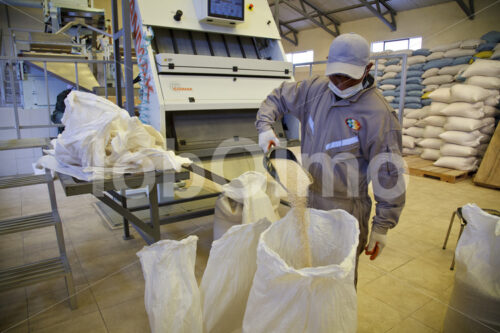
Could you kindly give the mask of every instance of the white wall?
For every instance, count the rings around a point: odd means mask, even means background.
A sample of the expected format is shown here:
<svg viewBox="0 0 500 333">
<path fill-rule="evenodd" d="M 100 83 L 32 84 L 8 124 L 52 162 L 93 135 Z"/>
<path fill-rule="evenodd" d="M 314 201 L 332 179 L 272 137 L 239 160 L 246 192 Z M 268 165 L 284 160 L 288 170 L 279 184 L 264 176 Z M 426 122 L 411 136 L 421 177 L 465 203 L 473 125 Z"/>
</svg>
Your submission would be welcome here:
<svg viewBox="0 0 500 333">
<path fill-rule="evenodd" d="M 400 12 L 396 15 L 397 31 L 392 32 L 381 20 L 375 17 L 343 23 L 340 26 L 340 33 L 354 32 L 360 34 L 370 42 L 408 37 L 423 36 L 423 47 L 428 48 L 438 45 L 466 39 L 477 38 L 492 30 L 500 30 L 500 2 L 489 0 L 475 0 L 476 15 L 474 20 L 469 20 L 455 1 L 445 3 L 437 5 Z M 283 39 L 283 45 L 287 53 L 314 49 L 314 61 L 321 61 L 326 60 L 330 43 L 334 38 L 320 28 L 317 28 L 300 32 L 298 36 L 299 45 L 295 46 Z"/>
</svg>

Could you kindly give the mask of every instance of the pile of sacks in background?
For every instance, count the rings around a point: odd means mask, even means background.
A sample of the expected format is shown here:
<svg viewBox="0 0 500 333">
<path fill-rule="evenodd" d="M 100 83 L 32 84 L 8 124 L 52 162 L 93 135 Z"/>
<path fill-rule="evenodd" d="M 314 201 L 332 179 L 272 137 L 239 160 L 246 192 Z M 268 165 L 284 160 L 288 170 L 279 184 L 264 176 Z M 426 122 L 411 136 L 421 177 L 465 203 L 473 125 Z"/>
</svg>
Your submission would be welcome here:
<svg viewBox="0 0 500 333">
<path fill-rule="evenodd" d="M 472 170 L 476 169 L 494 131 L 496 122 L 495 117 L 499 117 L 498 104 L 498 91 L 500 87 L 500 74 L 498 70 L 500 55 L 495 49 L 500 50 L 500 32 L 490 32 L 475 40 L 469 40 L 437 47 L 427 51 L 423 49 L 414 51 L 423 54 L 428 53 L 427 60 L 422 69 L 426 71 L 422 74 L 423 93 L 421 109 L 405 109 L 403 121 L 403 153 L 417 155 L 425 159 L 436 161 L 435 165 L 462 170 Z"/>
<path fill-rule="evenodd" d="M 281 220 L 277 214 L 277 203 L 280 199 L 272 197 L 277 184 L 268 189 L 265 175 L 249 171 L 231 182 L 222 189 L 237 202 L 233 205 L 223 204 L 218 214 L 217 219 L 239 216 L 245 224 L 235 224 L 232 218 L 224 223 L 217 222 L 222 227 L 233 225 L 213 243 L 201 282 L 198 286 L 195 276 L 197 237 L 192 235 L 180 241 L 164 240 L 145 247 L 137 254 L 140 259 L 145 281 L 145 304 L 152 332 L 298 332 L 356 332 L 357 322 L 357 302 L 354 280 L 355 265 L 359 231 L 358 222 L 353 216 L 342 210 L 322 211 L 309 208 L 310 224 L 308 230 L 312 256 L 312 266 L 298 269 L 295 264 L 297 259 L 302 257 L 299 232 L 291 226 L 296 222 L 296 215 L 291 209 Z M 220 236 L 220 227 L 215 233 Z"/>
<path fill-rule="evenodd" d="M 115 174 L 146 172 L 157 170 L 172 170 L 180 171 L 182 166 L 190 164 L 192 160 L 178 156 L 172 151 L 166 151 L 166 145 L 164 136 L 151 126 L 143 124 L 137 117 L 130 117 L 128 112 L 106 99 L 94 94 L 78 91 L 72 91 L 65 99 L 65 112 L 61 122 L 65 125 L 65 131 L 52 141 L 53 150 L 44 151 L 49 154 L 42 157 L 37 161 L 37 166 L 57 171 L 86 181 L 111 177 Z"/>
</svg>

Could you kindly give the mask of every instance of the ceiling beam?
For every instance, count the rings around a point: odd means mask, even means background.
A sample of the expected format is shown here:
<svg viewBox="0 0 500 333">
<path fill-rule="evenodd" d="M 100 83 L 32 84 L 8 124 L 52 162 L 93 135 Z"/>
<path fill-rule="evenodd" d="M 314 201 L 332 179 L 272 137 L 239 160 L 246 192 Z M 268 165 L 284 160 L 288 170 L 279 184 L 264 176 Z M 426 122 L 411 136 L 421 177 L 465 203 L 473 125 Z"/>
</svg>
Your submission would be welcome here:
<svg viewBox="0 0 500 333">
<path fill-rule="evenodd" d="M 309 0 L 301 0 L 301 1 L 310 7 L 317 13 L 320 15 L 319 17 L 321 21 L 322 25 L 323 23 L 322 17 L 323 19 L 323 17 L 327 19 L 332 23 L 335 25 L 335 29 L 338 36 L 340 33 L 338 27 L 339 27 L 341 23 L 335 18 L 330 16 L 311 3 L 310 2 Z"/>
<path fill-rule="evenodd" d="M 395 20 L 394 15 L 391 10 L 391 22 L 390 22 L 384 17 L 382 13 L 378 11 L 374 8 L 365 0 L 359 0 L 360 4 L 361 3 L 368 9 L 385 24 L 392 30 L 390 31 L 395 31 L 396 29 L 396 24 Z"/>
<path fill-rule="evenodd" d="M 355 4 L 357 5 L 353 5 L 336 9 L 334 10 L 324 11 L 323 13 L 324 15 L 328 15 L 341 12 L 359 8 L 366 6 L 363 4 Z M 305 17 L 301 17 L 299 18 L 282 22 L 288 24 L 289 24 L 309 19 Z M 376 1 L 371 1 L 367 2 L 371 5 L 374 4 L 378 1 L 384 5 L 385 7 L 386 3 L 386 1 L 378 0 Z M 314 18 L 321 16 L 321 14 L 317 13 L 309 15 Z M 271 7 L 274 4 L 270 4 Z"/>
<path fill-rule="evenodd" d="M 331 30 L 328 27 L 317 20 L 309 14 L 303 11 L 299 8 L 292 4 L 288 2 L 282 2 L 292 9 L 298 13 L 302 15 L 307 19 L 308 19 L 313 23 L 335 37 L 339 35 L 339 33 Z M 337 29 L 337 25 L 335 25 L 336 27 Z"/>
<path fill-rule="evenodd" d="M 474 6 L 474 0 L 469 0 L 469 6 L 467 6 L 463 0 L 456 0 L 456 1 L 460 7 L 464 12 L 470 20 L 473 20 L 475 15 Z"/>
</svg>

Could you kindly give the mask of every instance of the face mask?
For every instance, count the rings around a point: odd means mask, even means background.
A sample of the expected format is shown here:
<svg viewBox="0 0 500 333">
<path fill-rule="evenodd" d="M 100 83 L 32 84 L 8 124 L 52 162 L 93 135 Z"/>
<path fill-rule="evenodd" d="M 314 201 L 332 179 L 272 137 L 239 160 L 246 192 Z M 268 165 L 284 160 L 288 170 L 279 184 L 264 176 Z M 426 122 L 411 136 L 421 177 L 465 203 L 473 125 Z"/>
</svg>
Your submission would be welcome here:
<svg viewBox="0 0 500 333">
<path fill-rule="evenodd" d="M 363 89 L 363 83 L 361 82 L 355 85 L 350 87 L 343 90 L 341 90 L 335 85 L 330 81 L 328 85 L 329 88 L 339 97 L 344 98 L 342 99 L 348 98 L 354 95 Z"/>
</svg>

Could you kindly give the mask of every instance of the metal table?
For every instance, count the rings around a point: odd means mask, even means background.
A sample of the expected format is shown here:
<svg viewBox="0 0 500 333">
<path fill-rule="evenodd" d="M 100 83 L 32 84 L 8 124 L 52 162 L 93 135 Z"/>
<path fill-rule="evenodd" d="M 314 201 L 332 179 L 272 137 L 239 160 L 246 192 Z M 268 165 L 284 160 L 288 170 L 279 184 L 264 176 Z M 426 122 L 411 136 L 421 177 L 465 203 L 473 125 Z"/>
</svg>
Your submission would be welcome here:
<svg viewBox="0 0 500 333">
<path fill-rule="evenodd" d="M 124 239 L 130 239 L 129 222 L 149 245 L 161 239 L 160 230 L 160 225 L 177 222 L 194 218 L 213 214 L 215 208 L 204 209 L 161 218 L 159 215 L 159 207 L 164 206 L 205 199 L 218 196 L 220 193 L 213 193 L 182 199 L 173 200 L 165 203 L 158 203 L 158 184 L 163 184 L 176 182 L 189 179 L 189 171 L 196 173 L 208 179 L 220 184 L 228 183 L 227 179 L 216 175 L 207 170 L 193 164 L 185 167 L 186 171 L 179 172 L 171 171 L 155 171 L 147 173 L 132 174 L 112 179 L 93 181 L 82 181 L 64 174 L 58 173 L 59 178 L 64 191 L 67 196 L 71 196 L 85 194 L 92 194 L 102 202 L 123 217 L 124 231 Z M 144 187 L 144 180 L 146 176 L 150 180 L 154 180 L 154 183 L 150 183 L 148 196 L 149 204 L 139 207 L 127 208 L 127 198 L 119 192 L 123 190 Z M 132 212 L 147 209 L 151 212 L 149 220 L 142 220 Z"/>
</svg>

